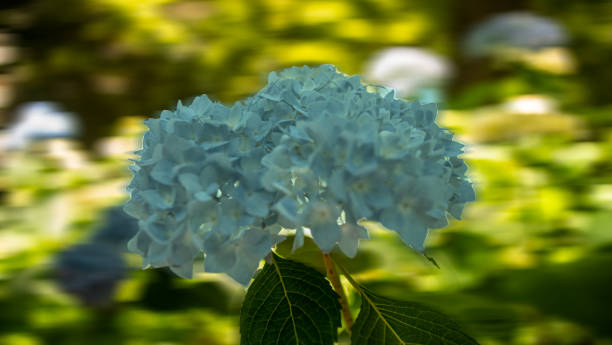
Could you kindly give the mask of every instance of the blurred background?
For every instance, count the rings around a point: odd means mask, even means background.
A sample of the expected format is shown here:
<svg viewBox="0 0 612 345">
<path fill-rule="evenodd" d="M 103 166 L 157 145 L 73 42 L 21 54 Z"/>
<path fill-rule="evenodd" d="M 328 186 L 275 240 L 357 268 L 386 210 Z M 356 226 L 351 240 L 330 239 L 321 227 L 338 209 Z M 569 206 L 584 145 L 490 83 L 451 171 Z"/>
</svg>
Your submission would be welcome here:
<svg viewBox="0 0 612 345">
<path fill-rule="evenodd" d="M 262 88 L 268 72 L 295 65 L 332 63 L 346 74 L 361 74 L 366 82 L 394 87 L 400 97 L 440 103 L 439 125 L 452 129 L 467 146 L 465 155 L 477 193 L 477 201 L 466 208 L 465 219 L 428 236 L 428 254 L 437 260 L 440 270 L 410 250 L 393 234 L 374 230 L 371 241 L 362 242 L 359 256 L 346 264 L 357 279 L 384 296 L 428 303 L 455 317 L 481 344 L 568 345 L 612 344 L 612 128 L 612 1 L 600 0 L 428 0 L 345 0 L 323 1 L 291 0 L 3 0 L 0 5 L 0 345 L 85 344 L 239 344 L 239 312 L 244 290 L 223 275 L 201 274 L 189 282 L 162 269 L 140 271 L 140 257 L 125 253 L 125 244 L 136 226 L 118 207 L 128 198 L 124 188 L 131 177 L 127 167 L 144 129 L 142 120 L 203 93 L 223 102 L 234 102 Z M 351 293 L 351 303 L 357 311 L 359 299 Z"/>
</svg>

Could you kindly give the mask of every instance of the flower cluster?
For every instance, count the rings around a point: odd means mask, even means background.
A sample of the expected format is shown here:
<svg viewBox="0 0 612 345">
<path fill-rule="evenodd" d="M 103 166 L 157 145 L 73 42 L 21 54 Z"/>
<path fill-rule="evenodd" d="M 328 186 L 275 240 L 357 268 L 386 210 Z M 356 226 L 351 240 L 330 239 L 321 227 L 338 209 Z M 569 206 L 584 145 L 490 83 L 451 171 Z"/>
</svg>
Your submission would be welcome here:
<svg viewBox="0 0 612 345">
<path fill-rule="evenodd" d="M 567 31 L 561 24 L 552 19 L 527 12 L 517 11 L 519 12 L 509 12 L 496 15 L 480 23 L 470 30 L 465 38 L 464 49 L 467 54 L 475 57 L 488 56 L 500 54 L 506 55 L 509 50 L 521 50 L 536 51 L 543 48 L 561 46 L 567 43 L 569 39 Z"/>
<path fill-rule="evenodd" d="M 93 242 L 74 245 L 59 253 L 56 259 L 55 266 L 56 277 L 59 285 L 64 291 L 73 295 L 80 299 L 85 305 L 95 307 L 102 307 L 110 304 L 116 287 L 127 272 L 127 267 L 119 251 L 114 247 L 102 242 Z"/>
<path fill-rule="evenodd" d="M 381 84 L 393 88 L 399 97 L 409 97 L 418 99 L 422 101 L 441 97 L 441 88 L 453 73 L 451 63 L 444 57 L 420 48 L 410 47 L 391 47 L 377 52 L 370 60 L 366 66 L 365 73 L 366 80 L 376 84 Z"/>
<path fill-rule="evenodd" d="M 175 111 L 163 111 L 159 119 L 146 120 L 149 130 L 144 136 L 140 158 L 132 167 L 135 176 L 128 187 L 132 196 L 125 208 L 127 213 L 139 219 L 140 232 L 129 242 L 129 249 L 144 256 L 144 266 L 168 266 L 180 276 L 191 277 L 194 259 L 201 253 L 205 254 L 204 268 L 209 272 L 224 272 L 246 286 L 260 262 L 274 245 L 285 238 L 278 233 L 283 229 L 295 229 L 294 248 L 303 244 L 304 228 L 309 229 L 315 242 L 323 251 L 328 252 L 336 245 L 348 256 L 356 255 L 359 238 L 367 238 L 367 231 L 356 223 L 363 218 L 379 222 L 398 233 L 405 242 L 421 251 L 428 229 L 444 227 L 447 223 L 446 214 L 459 218 L 465 203 L 474 199 L 472 186 L 465 176 L 467 165 L 458 157 L 463 146 L 452 140 L 452 134 L 435 125 L 436 106 L 403 101 L 394 97 L 393 90 L 364 86 L 358 76 L 347 77 L 328 64 L 315 68 L 293 68 L 269 75 L 268 85 L 254 96 L 229 108 L 200 95 L 187 108 L 179 102 Z"/>
<path fill-rule="evenodd" d="M 103 243 L 116 248 L 121 251 L 125 251 L 126 244 L 138 231 L 138 224 L 134 217 L 129 216 L 123 211 L 123 207 L 115 206 L 106 210 L 103 221 L 93 234 L 90 241 L 94 243 Z"/>
<path fill-rule="evenodd" d="M 105 212 L 104 219 L 87 242 L 82 243 L 71 246 L 57 255 L 55 262 L 55 271 L 58 284 L 63 290 L 78 297 L 85 305 L 97 307 L 107 306 L 111 303 L 116 286 L 125 276 L 127 272 L 127 267 L 123 259 L 122 254 L 129 239 L 135 235 L 138 230 L 137 222 L 134 218 L 126 215 L 121 207 L 112 207 Z"/>
</svg>

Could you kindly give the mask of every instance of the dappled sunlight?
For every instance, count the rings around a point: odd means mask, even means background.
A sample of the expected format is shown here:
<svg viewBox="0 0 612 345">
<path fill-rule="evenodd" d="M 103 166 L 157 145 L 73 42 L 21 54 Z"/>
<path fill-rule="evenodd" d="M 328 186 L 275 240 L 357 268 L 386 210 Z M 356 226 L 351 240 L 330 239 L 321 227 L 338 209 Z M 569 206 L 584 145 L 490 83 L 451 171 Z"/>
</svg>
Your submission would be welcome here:
<svg viewBox="0 0 612 345">
<path fill-rule="evenodd" d="M 450 219 L 447 228 L 428 231 L 423 254 L 407 247 L 398 234 L 366 218 L 356 221 L 367 229 L 369 240 L 359 236 L 356 257 L 348 258 L 338 247 L 330 254 L 363 285 L 378 295 L 427 303 L 455 318 L 482 345 L 612 344 L 609 286 L 612 281 L 612 126 L 608 60 L 612 58 L 609 14 L 612 7 L 604 2 L 552 1 L 503 2 L 499 7 L 477 2 L 459 10 L 451 1 L 309 1 L 91 0 L 36 0 L 0 8 L 0 108 L 0 345 L 91 344 L 195 344 L 228 345 L 240 343 L 240 307 L 245 295 L 244 287 L 224 275 L 204 272 L 203 257 L 197 256 L 192 280 L 181 280 L 165 268 L 141 270 L 141 257 L 127 252 L 127 242 L 121 235 L 128 226 L 116 214 L 128 199 L 129 167 L 141 148 L 145 117 L 159 117 L 161 109 L 174 109 L 177 98 L 187 105 L 203 92 L 226 104 L 252 95 L 266 84 L 266 73 L 291 66 L 334 64 L 341 73 L 362 75 L 364 81 L 398 89 L 395 96 L 427 102 L 440 101 L 436 123 L 454 133 L 454 139 L 465 145 L 459 158 L 466 160 L 477 201 L 466 205 L 460 220 Z M 275 252 L 326 271 L 311 230 L 305 229 L 305 246 L 293 252 L 295 230 L 283 229 L 286 240 L 276 245 Z M 313 225 L 336 223 L 336 213 L 312 210 Z M 348 302 L 355 316 L 360 307 L 359 293 L 348 291 Z M 346 333 L 341 333 L 339 344 L 349 344 Z M 357 185 L 349 187 L 361 192 L 368 186 Z M 413 207 L 410 194 L 404 208 Z"/>
</svg>

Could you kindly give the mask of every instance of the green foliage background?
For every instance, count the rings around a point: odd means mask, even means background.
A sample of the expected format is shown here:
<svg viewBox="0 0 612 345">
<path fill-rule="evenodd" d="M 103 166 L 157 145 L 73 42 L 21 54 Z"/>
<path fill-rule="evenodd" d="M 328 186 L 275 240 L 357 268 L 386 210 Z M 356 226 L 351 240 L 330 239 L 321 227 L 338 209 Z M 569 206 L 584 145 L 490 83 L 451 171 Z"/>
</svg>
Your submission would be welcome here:
<svg viewBox="0 0 612 345">
<path fill-rule="evenodd" d="M 125 255 L 134 269 L 119 287 L 113 306 L 102 310 L 84 307 L 57 287 L 51 267 L 55 253 L 86 238 L 98 225 L 104 208 L 124 202 L 128 152 L 137 147 L 143 118 L 204 92 L 225 103 L 244 98 L 261 87 L 267 72 L 294 65 L 330 63 L 349 74 L 362 73 L 367 60 L 378 50 L 392 46 L 420 46 L 449 57 L 456 67 L 439 123 L 454 130 L 468 146 L 467 158 L 479 200 L 467 208 L 465 219 L 430 235 L 426 246 L 441 268 L 412 252 L 393 234 L 372 226 L 372 240 L 363 242 L 357 259 L 342 263 L 369 289 L 384 296 L 430 304 L 454 317 L 482 344 L 612 344 L 612 298 L 610 294 L 612 254 L 612 70 L 612 5 L 609 1 L 535 0 L 507 1 L 448 0 L 412 1 L 371 0 L 341 1 L 253 0 L 196 1 L 150 0 L 14 0 L 0 4 L 0 44 L 16 52 L 15 58 L 0 65 L 0 85 L 9 99 L 0 106 L 0 125 L 8 125 L 18 105 L 28 101 L 54 101 L 81 118 L 85 132 L 78 140 L 41 143 L 21 152 L 0 152 L 0 344 L 238 344 L 238 314 L 244 290 L 223 276 L 200 274 L 194 281 L 179 280 L 163 270 L 139 271 L 140 258 Z M 461 51 L 460 39 L 469 27 L 491 14 L 511 10 L 529 10 L 552 17 L 567 26 L 572 41 L 561 53 L 572 58 L 560 64 L 535 53 L 522 56 L 520 61 L 468 60 Z M 503 103 L 524 96 L 543 97 L 558 105 L 543 114 L 515 114 Z M 356 312 L 360 296 L 349 294 Z M 344 332 L 339 343 L 348 343 Z"/>
</svg>

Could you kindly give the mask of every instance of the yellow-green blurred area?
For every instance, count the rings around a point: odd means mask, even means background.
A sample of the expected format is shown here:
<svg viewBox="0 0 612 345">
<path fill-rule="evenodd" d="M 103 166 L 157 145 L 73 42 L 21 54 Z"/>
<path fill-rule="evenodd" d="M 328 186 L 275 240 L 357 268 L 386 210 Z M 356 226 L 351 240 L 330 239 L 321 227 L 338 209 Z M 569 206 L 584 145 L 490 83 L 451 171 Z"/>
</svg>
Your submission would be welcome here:
<svg viewBox="0 0 612 345">
<path fill-rule="evenodd" d="M 244 289 L 225 276 L 200 273 L 192 280 L 179 279 L 163 269 L 140 271 L 140 256 L 122 253 L 129 267 L 108 304 L 93 307 L 61 289 L 55 268 L 58 253 L 87 240 L 103 221 L 106 210 L 125 202 L 129 160 L 144 129 L 142 120 L 202 93 L 222 102 L 235 102 L 262 88 L 268 72 L 295 65 L 331 63 L 346 74 L 366 74 L 365 80 L 385 84 L 366 76 L 377 56 L 391 47 L 417 48 L 442 58 L 448 66 L 442 82 L 423 87 L 441 99 L 439 125 L 452 129 L 466 146 L 465 155 L 478 200 L 467 206 L 463 221 L 452 221 L 448 228 L 430 232 L 426 253 L 437 261 L 439 269 L 404 245 L 394 233 L 371 227 L 371 241 L 362 241 L 358 258 L 342 263 L 367 287 L 389 297 L 427 303 L 455 317 L 482 345 L 612 344 L 612 79 L 612 2 L 601 0 L 402 1 L 392 0 L 318 1 L 297 0 L 133 0 L 3 0 L 0 5 L 0 122 L 5 143 L 9 142 L 22 105 L 32 102 L 51 102 L 78 120 L 78 136 L 28 140 L 0 150 L 0 345 L 83 344 L 239 344 L 239 312 Z M 497 14 L 527 12 L 553 21 L 565 30 L 565 40 L 540 47 L 520 47 L 521 42 L 534 42 L 538 36 L 521 33 L 510 44 L 488 47 L 488 53 L 475 56 L 466 51 L 465 38 L 479 24 Z M 360 299 L 352 292 L 348 295 L 356 313 Z M 418 91 L 405 98 L 419 98 Z"/>
</svg>

